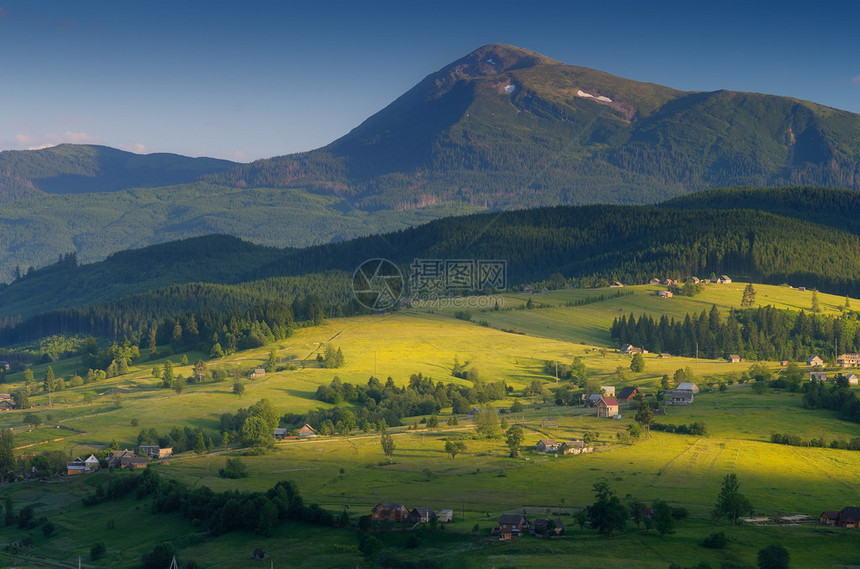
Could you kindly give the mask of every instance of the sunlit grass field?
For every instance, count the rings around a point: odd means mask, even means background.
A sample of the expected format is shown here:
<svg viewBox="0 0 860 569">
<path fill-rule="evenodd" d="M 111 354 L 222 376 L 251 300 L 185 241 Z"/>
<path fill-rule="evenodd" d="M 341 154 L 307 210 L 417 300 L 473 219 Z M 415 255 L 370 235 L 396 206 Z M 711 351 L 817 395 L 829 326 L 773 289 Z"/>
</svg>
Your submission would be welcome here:
<svg viewBox="0 0 860 569">
<path fill-rule="evenodd" d="M 506 411 L 515 397 L 526 405 L 524 412 L 502 414 L 509 423 L 521 424 L 527 433 L 522 458 L 510 458 L 503 440 L 473 440 L 471 423 L 462 417 L 458 427 L 447 426 L 445 409 L 439 429 L 392 428 L 396 447 L 391 465 L 385 460 L 377 434 L 354 431 L 351 436 L 279 442 L 269 455 L 241 457 L 252 475 L 241 481 L 222 479 L 217 472 L 236 448 L 198 456 L 186 452 L 153 469 L 190 485 L 263 492 L 280 480 L 295 480 L 305 500 L 337 512 L 346 508 L 354 522 L 381 500 L 456 510 L 456 521 L 442 534 L 421 534 L 418 548 L 406 550 L 403 534 L 379 534 L 389 552 L 410 560 L 431 557 L 453 567 L 632 567 L 666 567 L 673 562 L 688 566 L 705 560 L 717 568 L 722 561 L 754 565 L 755 552 L 769 543 L 783 543 L 792 554 L 792 568 L 860 564 L 860 533 L 818 526 L 718 527 L 730 536 L 729 548 L 717 552 L 697 544 L 715 528 L 710 516 L 723 476 L 736 472 L 743 492 L 763 515 L 810 514 L 860 504 L 860 452 L 770 444 L 771 432 L 792 432 L 804 438 L 847 439 L 860 437 L 860 425 L 840 421 L 834 412 L 803 410 L 800 393 L 753 393 L 749 383 L 697 395 L 690 407 L 671 407 L 659 422 L 677 424 L 704 421 L 710 434 L 700 437 L 653 432 L 650 437 L 628 445 L 617 440 L 633 419 L 623 406 L 620 420 L 597 418 L 591 408 L 559 407 L 520 394 L 535 378 L 554 388 L 555 378 L 542 373 L 543 361 L 583 358 L 590 381 L 602 385 L 635 385 L 652 398 L 663 375 L 690 366 L 703 388 L 749 366 L 721 361 L 645 356 L 645 372 L 630 372 L 630 360 L 611 345 L 607 328 L 619 314 L 666 313 L 678 317 L 717 305 L 724 314 L 739 303 L 744 284 L 709 285 L 695 298 L 657 299 L 654 287 L 624 287 L 634 294 L 578 307 L 565 305 L 591 295 L 612 294 L 616 291 L 559 291 L 530 298 L 549 307 L 520 311 L 529 295 L 505 295 L 499 309 L 471 309 L 473 323 L 452 317 L 457 307 L 420 306 L 389 314 L 330 320 L 321 326 L 302 328 L 279 343 L 207 363 L 239 374 L 264 365 L 273 346 L 280 366 L 295 367 L 245 382 L 246 390 L 241 398 L 232 392 L 233 380 L 189 386 L 180 394 L 162 387 L 150 371 L 165 361 L 142 358 L 128 375 L 54 393 L 52 408 L 44 394 L 31 397 L 44 424 L 36 429 L 23 425 L 23 410 L 0 414 L 0 428 L 12 427 L 21 454 L 56 449 L 82 456 L 115 440 L 123 447 L 134 448 L 141 427 L 154 427 L 164 434 L 172 425 L 219 429 L 219 416 L 267 397 L 280 413 L 298 413 L 328 405 L 312 399 L 317 388 L 337 376 L 345 382 L 364 383 L 372 375 L 404 385 L 413 373 L 467 386 L 471 383 L 449 375 L 455 359 L 486 381 L 504 380 L 515 392 L 495 405 Z M 266 548 L 275 567 L 364 567 L 355 532 L 281 523 L 272 539 L 238 532 L 200 543 L 195 525 L 174 516 L 153 516 L 147 502 L 130 498 L 83 510 L 79 500 L 109 475 L 105 472 L 59 483 L 13 484 L 1 490 L 18 504 L 31 503 L 59 527 L 56 538 L 34 533 L 35 547 L 41 554 L 70 564 L 99 540 L 109 545 L 106 557 L 88 567 L 136 567 L 155 542 L 175 540 L 183 558 L 196 560 L 202 567 L 259 567 L 249 558 L 255 546 Z M 563 516 L 570 536 L 557 540 L 524 539 L 503 545 L 488 535 L 499 513 L 527 510 L 532 518 L 555 512 L 570 514 L 593 502 L 592 484 L 605 479 L 621 498 L 660 499 L 688 510 L 691 518 L 678 523 L 677 534 L 662 537 L 631 525 L 627 534 L 607 539 Z M 597 453 L 556 458 L 533 450 L 538 439 L 550 437 L 558 441 L 581 437 L 587 432 L 598 434 Z M 812 293 L 756 284 L 759 303 L 808 310 Z M 338 369 L 321 369 L 315 359 L 328 343 L 343 350 L 347 365 Z M 467 450 L 453 459 L 443 450 L 446 437 L 465 436 Z M 81 365 L 72 359 L 51 364 L 57 375 L 68 379 Z M 845 298 L 819 294 L 824 311 L 836 311 Z M 177 365 L 182 354 L 174 354 L 175 374 L 192 375 L 191 366 Z M 4 528 L 5 541 L 21 539 L 21 530 Z M 23 374 L 13 374 L 4 389 L 20 387 Z M 628 380 L 618 384 L 614 371 L 621 365 Z M 546 417 L 556 418 L 558 427 L 544 426 Z M 33 368 L 38 383 L 47 367 Z M 204 354 L 187 353 L 190 365 Z"/>
</svg>

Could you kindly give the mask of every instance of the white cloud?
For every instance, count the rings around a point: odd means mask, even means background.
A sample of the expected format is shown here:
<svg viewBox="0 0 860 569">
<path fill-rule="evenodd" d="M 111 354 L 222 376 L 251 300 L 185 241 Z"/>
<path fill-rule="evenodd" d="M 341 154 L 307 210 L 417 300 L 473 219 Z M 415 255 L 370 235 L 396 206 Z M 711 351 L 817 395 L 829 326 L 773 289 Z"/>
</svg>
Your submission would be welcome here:
<svg viewBox="0 0 860 569">
<path fill-rule="evenodd" d="M 100 137 L 89 133 L 67 131 L 63 133 L 48 133 L 40 135 L 20 134 L 15 135 L 15 141 L 17 146 L 26 148 L 29 150 L 35 150 L 49 147 L 64 143 L 81 144 L 94 144 L 100 142 Z"/>
</svg>

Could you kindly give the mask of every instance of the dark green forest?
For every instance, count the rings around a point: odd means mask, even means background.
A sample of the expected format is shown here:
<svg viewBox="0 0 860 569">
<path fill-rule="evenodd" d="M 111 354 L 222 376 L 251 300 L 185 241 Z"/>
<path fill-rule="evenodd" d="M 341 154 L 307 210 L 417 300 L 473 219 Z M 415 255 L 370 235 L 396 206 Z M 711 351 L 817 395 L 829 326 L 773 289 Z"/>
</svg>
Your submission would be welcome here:
<svg viewBox="0 0 860 569">
<path fill-rule="evenodd" d="M 726 319 L 715 306 L 698 314 L 689 314 L 681 321 L 662 316 L 658 320 L 649 315 L 641 315 L 637 318 L 632 314 L 615 319 L 611 328 L 611 335 L 620 345 L 629 344 L 657 353 L 664 352 L 687 357 L 698 356 L 711 359 L 736 354 L 747 360 L 780 360 L 803 361 L 811 354 L 832 354 L 837 345 L 841 352 L 860 352 L 860 314 L 848 310 L 838 317 L 776 309 L 769 305 L 753 309 L 731 310 Z"/>
<path fill-rule="evenodd" d="M 68 254 L 53 265 L 21 275 L 14 283 L 0 287 L 0 339 L 7 345 L 63 332 L 140 340 L 148 329 L 169 319 L 208 310 L 245 316 L 256 304 L 279 300 L 289 304 L 310 294 L 318 298 L 326 315 L 356 314 L 358 307 L 351 298 L 350 276 L 365 259 L 388 258 L 408 277 L 414 259 L 506 260 L 508 288 L 524 285 L 592 287 L 618 280 L 627 284 L 645 283 L 654 276 L 677 279 L 716 273 L 763 283 L 800 285 L 835 294 L 860 295 L 860 238 L 839 223 L 821 224 L 802 220 L 807 202 L 787 199 L 774 205 L 792 216 L 745 209 L 697 209 L 668 206 L 565 206 L 448 218 L 393 233 L 300 249 L 279 249 L 254 245 L 224 235 L 196 238 L 119 253 L 102 262 L 82 266 Z M 797 189 L 796 195 L 819 195 L 828 204 L 847 212 L 855 199 L 851 192 Z M 730 190 L 727 200 L 740 190 Z"/>
</svg>

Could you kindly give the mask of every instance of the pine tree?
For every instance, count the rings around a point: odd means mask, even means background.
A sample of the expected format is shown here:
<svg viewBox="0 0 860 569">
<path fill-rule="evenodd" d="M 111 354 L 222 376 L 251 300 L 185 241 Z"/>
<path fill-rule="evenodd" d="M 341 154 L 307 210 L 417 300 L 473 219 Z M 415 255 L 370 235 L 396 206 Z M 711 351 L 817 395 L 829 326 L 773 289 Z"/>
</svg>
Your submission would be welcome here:
<svg viewBox="0 0 860 569">
<path fill-rule="evenodd" d="M 741 304 L 741 308 L 751 308 L 755 305 L 755 300 L 756 292 L 751 282 L 744 288 Z"/>
<path fill-rule="evenodd" d="M 812 294 L 812 304 L 811 309 L 813 313 L 817 313 L 821 312 L 817 290 L 818 289 L 813 289 Z"/>
</svg>

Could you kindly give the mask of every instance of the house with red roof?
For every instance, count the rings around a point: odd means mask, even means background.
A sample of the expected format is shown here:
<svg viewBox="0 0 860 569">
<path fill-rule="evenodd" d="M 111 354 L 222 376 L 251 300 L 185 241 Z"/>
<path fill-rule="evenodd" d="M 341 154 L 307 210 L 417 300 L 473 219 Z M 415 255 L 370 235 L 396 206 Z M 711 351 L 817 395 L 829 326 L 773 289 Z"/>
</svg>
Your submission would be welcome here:
<svg viewBox="0 0 860 569">
<path fill-rule="evenodd" d="M 601 397 L 597 404 L 597 416 L 603 418 L 612 418 L 619 414 L 619 405 L 617 399 L 611 398 Z"/>
</svg>

